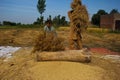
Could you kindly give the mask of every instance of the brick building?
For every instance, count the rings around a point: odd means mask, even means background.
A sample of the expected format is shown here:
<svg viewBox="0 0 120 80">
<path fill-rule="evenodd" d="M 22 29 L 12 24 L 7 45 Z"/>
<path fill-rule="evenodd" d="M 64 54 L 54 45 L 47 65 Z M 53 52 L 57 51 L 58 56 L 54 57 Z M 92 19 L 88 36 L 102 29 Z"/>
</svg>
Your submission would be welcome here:
<svg viewBox="0 0 120 80">
<path fill-rule="evenodd" d="M 103 28 L 108 28 L 114 31 L 116 30 L 120 30 L 120 14 L 117 13 L 115 14 L 102 15 L 100 18 L 100 26 Z"/>
</svg>

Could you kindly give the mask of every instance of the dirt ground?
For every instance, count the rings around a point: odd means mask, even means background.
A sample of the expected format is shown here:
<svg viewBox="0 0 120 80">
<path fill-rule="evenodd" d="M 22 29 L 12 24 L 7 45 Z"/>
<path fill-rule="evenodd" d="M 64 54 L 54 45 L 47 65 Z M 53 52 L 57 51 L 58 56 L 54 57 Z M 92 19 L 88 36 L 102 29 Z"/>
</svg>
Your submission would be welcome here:
<svg viewBox="0 0 120 80">
<path fill-rule="evenodd" d="M 72 62 L 60 61 L 56 61 L 48 62 L 50 61 L 44 62 L 38 62 L 37 63 L 35 54 L 31 53 L 33 45 L 34 45 L 34 40 L 39 33 L 41 31 L 38 29 L 6 29 L 1 29 L 0 32 L 0 46 L 10 45 L 11 46 L 20 46 L 24 47 L 15 53 L 14 54 L 12 58 L 5 62 L 3 58 L 0 59 L 0 80 L 120 80 L 120 75 L 119 77 L 120 71 L 120 62 L 113 62 L 109 59 L 104 59 L 100 57 L 104 55 L 105 54 L 98 54 L 96 51 L 93 55 L 92 53 L 92 59 L 91 63 L 86 63 Z M 119 53 L 120 51 L 120 34 L 108 33 L 95 33 L 85 32 L 83 35 L 83 44 L 85 47 L 92 48 L 98 48 L 100 47 L 108 49 Z M 64 40 L 65 46 L 68 46 L 69 30 L 57 30 L 58 36 L 62 37 Z"/>
</svg>

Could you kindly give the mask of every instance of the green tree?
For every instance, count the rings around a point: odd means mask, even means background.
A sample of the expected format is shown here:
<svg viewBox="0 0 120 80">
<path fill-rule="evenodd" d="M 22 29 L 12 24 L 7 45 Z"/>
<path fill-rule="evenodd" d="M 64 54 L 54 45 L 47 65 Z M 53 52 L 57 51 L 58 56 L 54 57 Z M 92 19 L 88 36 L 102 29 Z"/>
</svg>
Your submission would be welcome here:
<svg viewBox="0 0 120 80">
<path fill-rule="evenodd" d="M 92 16 L 92 24 L 99 26 L 100 26 L 100 16 L 103 15 L 109 14 L 104 10 L 99 10 L 97 13 Z"/>
<path fill-rule="evenodd" d="M 50 14 L 49 16 L 49 20 L 52 20 L 52 16 Z"/>
<path fill-rule="evenodd" d="M 57 25 L 60 25 L 61 17 L 61 15 L 58 15 L 57 18 Z"/>
<path fill-rule="evenodd" d="M 65 16 L 57 15 L 59 16 L 55 16 L 53 19 L 53 24 L 58 27 L 61 26 L 69 25 L 68 24 L 67 20 L 66 22 L 66 17 Z"/>
<path fill-rule="evenodd" d="M 63 24 L 63 27 L 66 23 L 66 17 L 64 16 L 62 16 L 60 22 L 62 26 Z"/>
<path fill-rule="evenodd" d="M 44 18 L 42 15 L 40 18 L 40 22 L 39 20 L 40 23 L 38 24 L 43 24 Z"/>
<path fill-rule="evenodd" d="M 97 13 L 97 14 L 102 15 L 109 14 L 104 10 L 99 10 Z"/>
<path fill-rule="evenodd" d="M 110 12 L 110 14 L 113 14 L 118 13 L 120 12 L 116 9 L 112 9 Z"/>
<path fill-rule="evenodd" d="M 0 27 L 2 25 L 0 21 Z"/>
<path fill-rule="evenodd" d="M 42 25 L 44 20 L 44 17 L 42 15 L 39 19 L 38 17 L 37 20 L 32 24 L 36 24 L 34 25 L 38 24 Z"/>
<path fill-rule="evenodd" d="M 46 6 L 46 3 L 45 5 L 46 0 L 38 0 L 38 2 L 37 7 L 38 11 L 41 15 L 42 17 L 42 15 L 46 9 L 45 10 Z"/>
<path fill-rule="evenodd" d="M 7 21 L 3 21 L 3 25 L 15 26 L 16 26 L 16 23 L 14 22 Z"/>
<path fill-rule="evenodd" d="M 16 23 L 16 25 L 20 26 L 21 25 L 20 21 L 19 23 Z"/>
<path fill-rule="evenodd" d="M 56 15 L 53 19 L 53 24 L 55 24 L 56 26 L 57 22 L 57 18 Z"/>
<path fill-rule="evenodd" d="M 34 24 L 38 24 L 43 25 L 44 17 L 43 15 L 42 17 L 42 15 L 46 9 L 45 10 L 46 6 L 46 3 L 45 5 L 46 0 L 38 0 L 37 8 L 39 13 L 40 13 L 40 19 L 39 17 L 35 23 L 34 21 Z"/>
<path fill-rule="evenodd" d="M 57 15 L 59 16 L 55 16 L 53 19 L 53 21 L 54 25 L 59 26 L 60 26 L 60 16 L 62 15 Z"/>
</svg>

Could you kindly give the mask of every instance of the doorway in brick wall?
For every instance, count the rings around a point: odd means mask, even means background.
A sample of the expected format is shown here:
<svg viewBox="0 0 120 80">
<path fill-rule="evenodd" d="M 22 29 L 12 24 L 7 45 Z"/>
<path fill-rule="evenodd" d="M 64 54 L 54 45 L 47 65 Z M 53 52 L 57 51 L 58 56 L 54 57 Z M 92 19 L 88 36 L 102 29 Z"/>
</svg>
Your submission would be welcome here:
<svg viewBox="0 0 120 80">
<path fill-rule="evenodd" d="M 120 20 L 116 20 L 115 23 L 115 30 L 120 30 Z"/>
</svg>

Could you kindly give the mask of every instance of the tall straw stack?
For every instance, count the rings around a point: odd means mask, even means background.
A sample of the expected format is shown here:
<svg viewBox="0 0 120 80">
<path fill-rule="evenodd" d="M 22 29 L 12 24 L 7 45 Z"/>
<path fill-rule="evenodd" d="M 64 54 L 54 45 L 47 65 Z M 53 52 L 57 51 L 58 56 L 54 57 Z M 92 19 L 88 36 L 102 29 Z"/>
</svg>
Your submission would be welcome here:
<svg viewBox="0 0 120 80">
<path fill-rule="evenodd" d="M 72 1 L 71 6 L 72 10 L 68 12 L 68 14 L 70 21 L 70 28 L 71 26 L 70 33 L 70 41 L 69 39 L 70 43 L 70 48 L 73 49 L 82 49 L 82 38 L 81 33 L 83 28 L 81 27 L 85 27 L 85 29 L 88 25 L 89 19 L 88 13 L 85 6 L 83 5 L 82 4 L 81 0 L 73 0 L 73 3 Z"/>
</svg>

